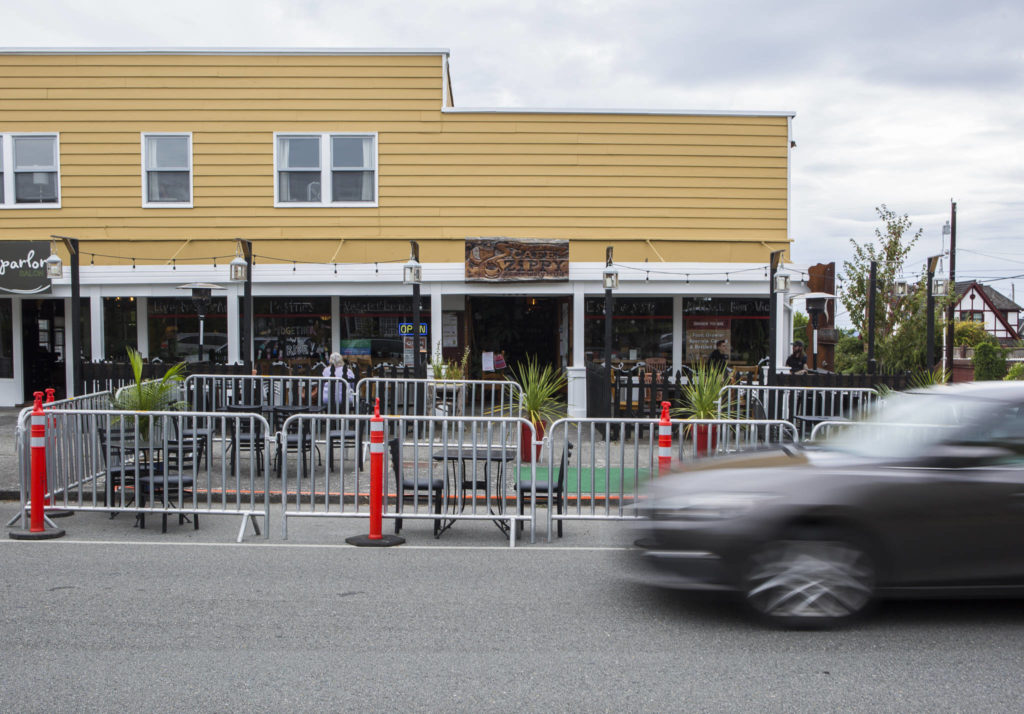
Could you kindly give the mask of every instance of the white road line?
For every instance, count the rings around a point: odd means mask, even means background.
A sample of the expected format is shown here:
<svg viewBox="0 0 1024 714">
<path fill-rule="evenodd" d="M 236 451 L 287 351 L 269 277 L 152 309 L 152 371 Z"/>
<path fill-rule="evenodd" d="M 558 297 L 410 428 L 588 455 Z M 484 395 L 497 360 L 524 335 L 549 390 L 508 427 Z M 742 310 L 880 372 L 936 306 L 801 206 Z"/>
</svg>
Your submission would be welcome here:
<svg viewBox="0 0 1024 714">
<path fill-rule="evenodd" d="M 362 548 L 346 544 L 253 543 L 175 542 L 84 540 L 70 540 L 65 538 L 51 541 L 36 541 L 37 545 L 45 543 L 58 544 L 118 546 L 197 547 L 232 548 L 246 547 L 296 549 L 335 549 L 358 550 L 377 550 L 372 548 Z M 400 550 L 474 550 L 519 552 L 524 551 L 565 552 L 578 551 L 590 551 L 599 552 L 632 550 L 630 546 L 544 546 L 540 545 L 511 547 L 507 546 L 448 546 L 444 545 L 424 546 L 404 544 L 396 548 Z M 29 542 L 10 539 L 0 543 L 20 544 Z"/>
</svg>

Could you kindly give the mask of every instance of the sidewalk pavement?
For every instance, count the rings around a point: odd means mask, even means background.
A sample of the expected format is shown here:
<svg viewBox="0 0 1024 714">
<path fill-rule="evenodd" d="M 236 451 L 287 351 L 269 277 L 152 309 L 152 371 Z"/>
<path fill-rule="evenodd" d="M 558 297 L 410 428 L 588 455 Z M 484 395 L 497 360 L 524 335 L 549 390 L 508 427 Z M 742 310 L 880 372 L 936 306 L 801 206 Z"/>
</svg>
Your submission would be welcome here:
<svg viewBox="0 0 1024 714">
<path fill-rule="evenodd" d="M 18 477 L 18 460 L 16 450 L 18 417 L 24 407 L 2 407 L 0 411 L 0 456 L 0 501 L 7 500 L 19 500 L 20 496 Z"/>
</svg>

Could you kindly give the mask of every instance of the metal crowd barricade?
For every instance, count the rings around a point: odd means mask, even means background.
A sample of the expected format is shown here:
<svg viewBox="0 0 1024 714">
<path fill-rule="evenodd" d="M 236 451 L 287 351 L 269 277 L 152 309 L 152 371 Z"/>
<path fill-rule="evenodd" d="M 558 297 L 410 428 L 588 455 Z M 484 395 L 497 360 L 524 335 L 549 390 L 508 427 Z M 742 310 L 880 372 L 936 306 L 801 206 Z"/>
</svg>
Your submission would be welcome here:
<svg viewBox="0 0 1024 714">
<path fill-rule="evenodd" d="M 103 410 L 58 409 L 47 412 L 46 449 L 48 494 L 53 509 L 135 514 L 143 519 L 148 514 L 187 516 L 232 515 L 243 518 L 237 539 L 241 542 L 247 520 L 258 534 L 257 516 L 263 516 L 265 532 L 269 521 L 269 472 L 259 468 L 270 442 L 269 424 L 260 414 L 165 411 L 142 412 Z M 23 476 L 21 511 L 28 509 L 28 489 Z M 236 436 L 246 432 L 263 435 L 246 443 Z M 24 413 L 19 421 L 19 436 L 26 431 L 27 419 Z"/>
<path fill-rule="evenodd" d="M 554 422 L 547 430 L 541 464 L 535 470 L 537 479 L 548 484 L 547 491 L 537 495 L 532 488 L 524 497 L 530 509 L 530 524 L 533 529 L 536 519 L 535 509 L 540 495 L 548 503 L 546 537 L 551 541 L 552 521 L 593 520 L 625 520 L 637 518 L 633 506 L 642 496 L 644 488 L 658 476 L 658 419 L 640 419 L 566 418 Z M 671 420 L 673 453 L 678 461 L 689 461 L 704 455 L 717 455 L 799 441 L 794 425 L 782 420 L 715 419 L 711 420 Z M 604 434 L 617 434 L 619 438 L 607 439 Z M 531 529 L 531 543 L 536 536 Z"/>
<path fill-rule="evenodd" d="M 729 385 L 722 389 L 719 396 L 719 415 L 724 418 L 785 420 L 796 426 L 802 438 L 808 438 L 815 424 L 825 421 L 862 418 L 868 414 L 880 399 L 879 394 L 873 389 L 863 388 L 766 386 L 760 385 Z"/>
<path fill-rule="evenodd" d="M 361 403 L 369 404 L 379 397 L 382 413 L 406 416 L 490 416 L 522 417 L 522 391 L 519 383 L 502 380 L 458 380 L 367 377 L 360 380 L 356 387 L 357 400 Z"/>
<path fill-rule="evenodd" d="M 437 536 L 461 520 L 495 521 L 514 547 L 518 522 L 533 518 L 523 513 L 516 485 L 525 473 L 532 480 L 533 466 L 522 461 L 520 442 L 524 428 L 533 434 L 531 423 L 515 417 L 428 416 L 384 415 L 384 517 L 400 525 L 405 519 L 434 521 Z M 323 435 L 330 431 L 368 438 L 370 415 L 338 415 L 305 413 L 291 416 L 284 422 L 281 436 L 290 435 L 290 448 L 281 448 L 281 507 L 282 537 L 287 538 L 289 518 L 368 518 L 370 485 L 369 459 L 361 469 L 355 459 L 340 459 L 338 472 L 330 471 L 327 455 L 317 453 L 317 445 L 325 442 Z"/>
<path fill-rule="evenodd" d="M 188 376 L 182 384 L 181 397 L 193 411 L 223 411 L 233 405 L 258 405 L 269 408 L 275 406 L 303 406 L 308 407 L 327 406 L 336 390 L 325 386 L 344 384 L 343 389 L 347 395 L 348 386 L 343 377 L 254 375 L 216 375 L 200 374 Z M 343 404 L 333 405 L 332 412 L 354 411 L 354 399 L 343 399 Z"/>
<path fill-rule="evenodd" d="M 24 407 L 19 414 L 16 430 L 16 452 L 18 456 L 18 478 L 21 502 L 26 504 L 28 500 L 28 486 L 30 482 L 31 454 L 28 436 L 29 417 L 33 407 Z M 44 404 L 44 410 L 49 411 L 75 409 L 83 410 L 104 409 L 110 409 L 112 405 L 112 392 L 108 390 L 58 400 Z M 5 525 L 9 526 L 19 519 L 25 519 L 24 511 L 15 516 Z"/>
</svg>

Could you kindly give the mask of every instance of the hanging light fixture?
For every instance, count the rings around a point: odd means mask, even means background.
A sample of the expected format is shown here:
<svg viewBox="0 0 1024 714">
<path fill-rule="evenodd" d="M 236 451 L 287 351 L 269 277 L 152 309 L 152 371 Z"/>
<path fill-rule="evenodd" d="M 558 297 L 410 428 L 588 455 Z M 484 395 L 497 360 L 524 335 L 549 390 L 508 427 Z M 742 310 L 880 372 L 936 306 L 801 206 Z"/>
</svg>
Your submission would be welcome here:
<svg viewBox="0 0 1024 714">
<path fill-rule="evenodd" d="M 45 269 L 46 277 L 50 279 L 60 279 L 63 275 L 63 267 L 61 258 L 56 253 L 54 249 L 54 244 L 51 240 L 51 254 L 45 261 Z"/>
<path fill-rule="evenodd" d="M 236 256 L 229 264 L 229 280 L 237 282 L 244 282 L 247 277 L 247 265 L 246 261 L 242 256 L 240 252 L 240 246 L 236 242 Z"/>
</svg>

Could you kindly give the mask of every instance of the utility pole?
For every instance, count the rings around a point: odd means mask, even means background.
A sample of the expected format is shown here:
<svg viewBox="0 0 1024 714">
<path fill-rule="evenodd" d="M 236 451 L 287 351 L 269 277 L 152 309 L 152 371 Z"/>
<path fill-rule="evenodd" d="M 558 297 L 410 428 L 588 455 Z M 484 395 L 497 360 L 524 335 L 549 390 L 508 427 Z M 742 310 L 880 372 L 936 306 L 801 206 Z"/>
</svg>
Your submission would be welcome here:
<svg viewBox="0 0 1024 714">
<path fill-rule="evenodd" d="M 868 304 L 867 347 L 867 371 L 869 375 L 874 375 L 877 371 L 877 364 L 874 357 L 875 337 L 875 316 L 877 284 L 877 261 L 871 260 L 870 266 Z"/>
<path fill-rule="evenodd" d="M 956 296 L 955 277 L 956 231 L 957 203 L 951 200 L 950 237 L 949 264 L 949 290 L 951 295 L 947 308 L 946 343 L 945 348 L 946 363 L 951 375 L 953 370 L 954 336 L 954 304 Z"/>
</svg>

